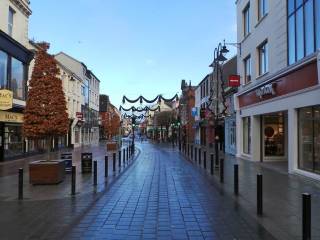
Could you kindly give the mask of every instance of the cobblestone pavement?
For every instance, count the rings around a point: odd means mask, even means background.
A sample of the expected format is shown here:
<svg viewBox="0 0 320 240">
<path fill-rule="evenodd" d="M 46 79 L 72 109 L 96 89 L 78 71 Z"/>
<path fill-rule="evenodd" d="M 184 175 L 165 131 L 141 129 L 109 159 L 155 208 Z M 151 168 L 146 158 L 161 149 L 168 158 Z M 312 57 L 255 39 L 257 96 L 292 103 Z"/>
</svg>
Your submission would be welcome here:
<svg viewBox="0 0 320 240">
<path fill-rule="evenodd" d="M 87 213 L 71 230 L 64 239 L 221 239 L 240 240 L 275 239 L 268 231 L 245 211 L 236 201 L 221 190 L 214 181 L 211 181 L 181 156 L 181 154 L 169 147 L 159 147 L 149 144 L 144 144 L 139 159 L 132 168 L 128 171 L 112 186 L 108 192 L 101 197 Z"/>
</svg>

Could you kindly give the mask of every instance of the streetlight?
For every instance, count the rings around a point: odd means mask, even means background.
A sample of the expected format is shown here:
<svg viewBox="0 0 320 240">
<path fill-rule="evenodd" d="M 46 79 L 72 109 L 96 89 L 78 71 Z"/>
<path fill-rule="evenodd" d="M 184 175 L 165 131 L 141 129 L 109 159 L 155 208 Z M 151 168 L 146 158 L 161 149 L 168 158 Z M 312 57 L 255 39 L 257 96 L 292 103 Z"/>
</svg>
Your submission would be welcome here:
<svg viewBox="0 0 320 240">
<path fill-rule="evenodd" d="M 214 113 L 214 125 L 215 137 L 214 141 L 215 147 L 215 152 L 216 164 L 219 160 L 219 153 L 218 144 L 220 140 L 219 137 L 218 132 L 219 126 L 218 128 L 219 120 L 219 79 L 222 83 L 223 79 L 222 70 L 222 63 L 228 59 L 225 56 L 229 51 L 226 46 L 225 42 L 225 40 L 222 46 L 222 43 L 217 44 L 219 45 L 214 49 L 214 59 L 212 63 L 208 66 L 213 68 L 213 70 L 212 77 L 214 73 L 215 70 L 216 72 L 216 95 L 215 97 L 216 101 L 215 112 L 211 109 L 208 107 L 211 105 L 212 101 L 213 89 L 210 90 L 211 95 L 209 99 L 210 102 L 208 103 L 207 107 L 212 112 L 210 113 Z M 220 74 L 220 79 L 219 76 L 219 72 Z"/>
</svg>

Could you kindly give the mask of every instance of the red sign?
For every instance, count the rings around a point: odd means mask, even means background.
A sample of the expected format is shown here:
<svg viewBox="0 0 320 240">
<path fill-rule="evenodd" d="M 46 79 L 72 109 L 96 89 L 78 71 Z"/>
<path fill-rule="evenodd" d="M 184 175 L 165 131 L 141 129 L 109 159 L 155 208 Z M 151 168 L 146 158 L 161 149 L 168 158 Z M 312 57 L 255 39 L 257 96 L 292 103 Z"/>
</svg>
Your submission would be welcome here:
<svg viewBox="0 0 320 240">
<path fill-rule="evenodd" d="M 229 87 L 239 87 L 240 85 L 240 76 L 238 75 L 230 75 L 229 78 Z"/>
<path fill-rule="evenodd" d="M 82 120 L 83 118 L 83 113 L 81 112 L 76 112 L 76 116 L 77 118 Z"/>
</svg>

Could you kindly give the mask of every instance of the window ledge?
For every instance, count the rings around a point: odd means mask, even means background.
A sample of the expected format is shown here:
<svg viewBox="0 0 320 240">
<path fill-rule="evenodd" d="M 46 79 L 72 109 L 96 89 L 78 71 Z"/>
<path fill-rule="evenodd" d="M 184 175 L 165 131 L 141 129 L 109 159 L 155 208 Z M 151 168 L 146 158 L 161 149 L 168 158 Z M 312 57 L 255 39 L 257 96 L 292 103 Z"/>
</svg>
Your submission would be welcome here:
<svg viewBox="0 0 320 240">
<path fill-rule="evenodd" d="M 242 44 L 251 34 L 251 32 L 250 32 L 245 36 L 244 36 L 241 42 Z"/>
<path fill-rule="evenodd" d="M 268 71 L 262 74 L 257 77 L 256 78 L 257 81 L 260 80 L 270 72 Z"/>
<path fill-rule="evenodd" d="M 252 81 L 242 84 L 242 87 L 246 87 L 252 84 Z"/>
<path fill-rule="evenodd" d="M 268 15 L 268 13 L 266 13 L 263 17 L 259 19 L 259 20 L 255 26 L 256 29 L 260 24 Z"/>
</svg>

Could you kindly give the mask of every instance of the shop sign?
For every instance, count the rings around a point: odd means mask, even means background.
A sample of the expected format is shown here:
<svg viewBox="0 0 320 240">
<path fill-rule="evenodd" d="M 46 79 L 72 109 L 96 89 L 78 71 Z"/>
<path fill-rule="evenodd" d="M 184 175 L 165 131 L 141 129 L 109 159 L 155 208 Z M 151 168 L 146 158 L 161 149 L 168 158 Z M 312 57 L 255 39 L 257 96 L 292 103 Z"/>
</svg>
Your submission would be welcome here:
<svg viewBox="0 0 320 240">
<path fill-rule="evenodd" d="M 81 112 L 76 112 L 76 117 L 81 120 L 83 120 L 83 113 Z"/>
<path fill-rule="evenodd" d="M 198 115 L 198 112 L 196 107 L 193 107 L 192 110 L 192 116 L 194 117 Z"/>
<path fill-rule="evenodd" d="M 5 89 L 1 89 L 0 92 L 0 110 L 7 110 L 12 108 L 13 96 L 13 92 L 9 90 Z"/>
<path fill-rule="evenodd" d="M 268 84 L 263 86 L 257 89 L 256 90 L 256 96 L 260 98 L 261 99 L 266 95 L 276 95 L 276 91 L 275 90 L 276 84 L 274 83 L 270 83 Z"/>
<path fill-rule="evenodd" d="M 23 114 L 19 113 L 8 112 L 4 111 L 0 111 L 0 121 L 3 122 L 10 122 L 19 123 L 23 123 Z"/>
<path fill-rule="evenodd" d="M 229 81 L 228 83 L 229 87 L 239 87 L 240 85 L 240 75 L 230 75 L 229 77 Z"/>
</svg>

